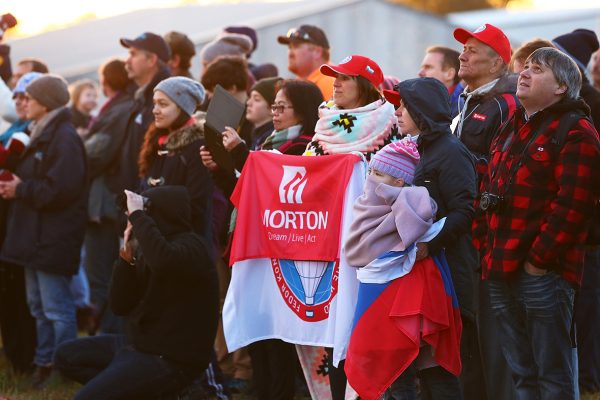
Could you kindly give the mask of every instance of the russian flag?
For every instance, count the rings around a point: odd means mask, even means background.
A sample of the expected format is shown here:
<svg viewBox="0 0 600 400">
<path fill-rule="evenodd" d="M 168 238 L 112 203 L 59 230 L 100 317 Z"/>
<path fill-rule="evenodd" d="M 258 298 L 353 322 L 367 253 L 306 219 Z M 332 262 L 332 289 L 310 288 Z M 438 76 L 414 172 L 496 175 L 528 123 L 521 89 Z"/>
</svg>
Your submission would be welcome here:
<svg viewBox="0 0 600 400">
<path fill-rule="evenodd" d="M 353 329 L 346 360 L 345 369 L 350 384 L 363 400 L 378 399 L 383 393 L 404 371 L 417 357 L 422 344 L 430 344 L 436 363 L 457 377 L 461 372 L 460 341 L 462 326 L 457 297 L 453 286 L 449 267 L 443 253 L 436 257 L 429 257 L 415 263 L 411 272 L 404 276 L 383 284 L 360 283 Z"/>
</svg>

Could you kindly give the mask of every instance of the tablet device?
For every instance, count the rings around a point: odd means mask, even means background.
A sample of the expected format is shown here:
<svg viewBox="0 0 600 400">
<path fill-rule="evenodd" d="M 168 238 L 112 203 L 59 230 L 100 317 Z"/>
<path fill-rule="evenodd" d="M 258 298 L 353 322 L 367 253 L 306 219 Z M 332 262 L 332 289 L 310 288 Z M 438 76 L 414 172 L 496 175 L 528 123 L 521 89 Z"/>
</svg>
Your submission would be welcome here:
<svg viewBox="0 0 600 400">
<path fill-rule="evenodd" d="M 245 106 L 228 92 L 220 85 L 216 85 L 215 89 L 207 110 L 205 126 L 205 133 L 206 145 L 210 151 L 215 162 L 220 167 L 227 171 L 234 171 L 234 163 L 229 153 L 224 147 L 222 141 L 222 133 L 227 125 L 236 129 L 241 121 L 245 111 Z"/>
</svg>

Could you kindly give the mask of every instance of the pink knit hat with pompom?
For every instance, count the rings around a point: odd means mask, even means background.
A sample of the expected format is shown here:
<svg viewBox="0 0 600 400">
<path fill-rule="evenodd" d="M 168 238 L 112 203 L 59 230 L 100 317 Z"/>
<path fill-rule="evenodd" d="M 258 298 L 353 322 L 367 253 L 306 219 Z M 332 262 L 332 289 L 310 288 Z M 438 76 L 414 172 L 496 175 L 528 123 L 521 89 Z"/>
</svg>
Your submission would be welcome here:
<svg viewBox="0 0 600 400">
<path fill-rule="evenodd" d="M 409 138 L 405 138 L 400 141 L 388 144 L 376 153 L 371 159 L 369 167 L 391 176 L 397 179 L 403 179 L 407 184 L 412 184 L 416 167 L 420 159 L 416 144 Z"/>
</svg>

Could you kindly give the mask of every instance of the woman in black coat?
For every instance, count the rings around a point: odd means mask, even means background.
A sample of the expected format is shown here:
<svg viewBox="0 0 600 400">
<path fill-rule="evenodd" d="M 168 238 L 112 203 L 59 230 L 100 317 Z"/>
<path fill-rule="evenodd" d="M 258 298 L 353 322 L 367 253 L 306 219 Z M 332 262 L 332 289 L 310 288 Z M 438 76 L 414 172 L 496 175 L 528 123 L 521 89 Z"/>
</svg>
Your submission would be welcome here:
<svg viewBox="0 0 600 400">
<path fill-rule="evenodd" d="M 213 184 L 210 174 L 197 156 L 199 149 L 203 143 L 203 131 L 191 116 L 204 99 L 205 91 L 201 84 L 191 79 L 182 77 L 172 77 L 162 81 L 154 88 L 154 121 L 146 133 L 138 162 L 141 190 L 164 185 L 181 185 L 187 188 L 191 198 L 192 216 L 192 226 L 195 232 L 210 242 L 211 238 L 212 204 Z"/>
</svg>

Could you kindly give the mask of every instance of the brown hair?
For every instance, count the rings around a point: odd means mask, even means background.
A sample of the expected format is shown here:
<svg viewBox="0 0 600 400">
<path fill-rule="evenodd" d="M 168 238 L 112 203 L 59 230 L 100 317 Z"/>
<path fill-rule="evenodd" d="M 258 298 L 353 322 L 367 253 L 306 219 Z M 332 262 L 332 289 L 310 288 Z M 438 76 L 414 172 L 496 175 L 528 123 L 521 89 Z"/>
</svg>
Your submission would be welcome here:
<svg viewBox="0 0 600 400">
<path fill-rule="evenodd" d="M 382 99 L 382 96 L 379 90 L 367 79 L 361 76 L 356 76 L 351 78 L 356 81 L 358 88 L 359 98 L 359 102 L 361 107 L 376 101 Z"/>
<path fill-rule="evenodd" d="M 32 67 L 31 73 L 32 72 L 49 73 L 49 69 L 46 63 L 41 60 L 37 58 L 29 57 L 22 59 L 18 61 L 17 65 L 25 64 L 26 63 L 30 63 Z"/>
<path fill-rule="evenodd" d="M 125 91 L 131 81 L 128 77 L 127 72 L 125 66 L 125 62 L 119 59 L 113 59 L 108 61 L 101 66 L 99 70 L 99 75 L 102 76 L 104 83 L 113 90 L 118 91 Z"/>
<path fill-rule="evenodd" d="M 426 53 L 438 53 L 443 55 L 442 66 L 443 70 L 447 70 L 449 68 L 454 68 L 455 74 L 453 80 L 455 85 L 461 80 L 458 76 L 458 72 L 460 68 L 460 63 L 459 59 L 460 53 L 457 51 L 448 47 L 442 46 L 433 46 L 426 49 Z"/>
<path fill-rule="evenodd" d="M 201 77 L 201 82 L 205 89 L 212 92 L 217 84 L 221 85 L 225 90 L 230 90 L 235 86 L 238 91 L 242 91 L 246 90 L 248 83 L 248 73 L 247 63 L 245 59 L 239 56 L 220 56 L 208 64 Z"/>
<path fill-rule="evenodd" d="M 510 71 L 514 72 L 514 65 L 516 61 L 521 62 L 519 63 L 524 64 L 527 58 L 536 50 L 540 48 L 547 47 L 554 48 L 555 46 L 550 41 L 543 39 L 539 38 L 535 38 L 525 43 L 514 52 L 511 58 L 509 66 Z"/>
</svg>

